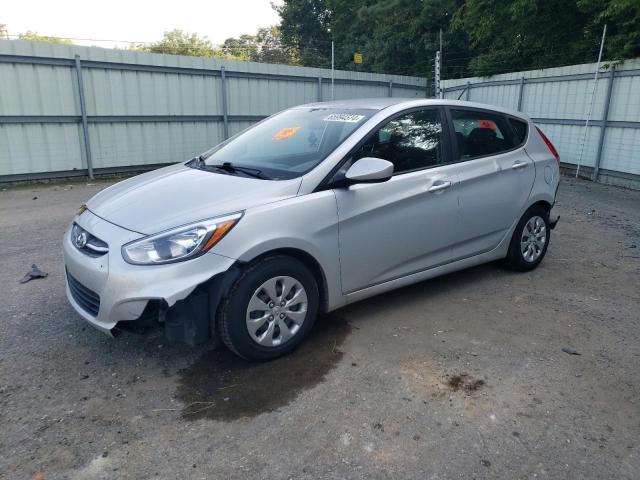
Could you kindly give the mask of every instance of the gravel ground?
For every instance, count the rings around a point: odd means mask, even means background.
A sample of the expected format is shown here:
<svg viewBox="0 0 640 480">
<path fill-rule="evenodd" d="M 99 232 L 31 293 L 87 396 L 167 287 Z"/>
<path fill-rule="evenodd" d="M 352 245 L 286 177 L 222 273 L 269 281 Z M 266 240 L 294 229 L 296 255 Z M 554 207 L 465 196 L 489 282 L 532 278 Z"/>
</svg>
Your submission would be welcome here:
<svg viewBox="0 0 640 480">
<path fill-rule="evenodd" d="M 536 271 L 518 275 L 491 263 L 369 299 L 321 318 L 309 340 L 294 354 L 269 364 L 247 364 L 224 351 L 168 345 L 160 334 L 138 336 L 128 332 L 111 339 L 87 326 L 66 302 L 60 244 L 62 233 L 78 206 L 108 183 L 67 183 L 2 189 L 0 201 L 0 479 L 231 478 L 398 478 L 402 479 L 493 478 L 638 479 L 640 459 L 640 193 L 563 178 L 555 212 L 563 217 L 553 234 L 547 257 Z M 17 283 L 34 262 L 50 276 L 24 284 Z"/>
</svg>

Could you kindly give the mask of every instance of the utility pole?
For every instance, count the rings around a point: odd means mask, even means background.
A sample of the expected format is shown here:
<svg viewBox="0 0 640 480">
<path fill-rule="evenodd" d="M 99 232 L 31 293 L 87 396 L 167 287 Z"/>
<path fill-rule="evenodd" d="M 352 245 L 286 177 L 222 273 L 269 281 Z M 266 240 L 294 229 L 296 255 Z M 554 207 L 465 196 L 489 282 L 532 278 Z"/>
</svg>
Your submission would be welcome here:
<svg viewBox="0 0 640 480">
<path fill-rule="evenodd" d="M 435 74 L 434 78 L 435 96 L 437 98 L 441 98 L 440 74 L 440 67 L 441 55 L 440 51 L 437 50 L 435 60 Z"/>
<path fill-rule="evenodd" d="M 587 116 L 585 123 L 584 129 L 577 166 L 575 174 L 575 178 L 578 178 L 581 166 L 588 128 L 590 120 L 592 114 L 594 98 L 598 80 L 599 70 L 601 62 L 604 44 L 606 35 L 607 26 L 605 23 L 603 30 L 597 63 L 595 71 L 594 79 Z"/>
<path fill-rule="evenodd" d="M 436 61 L 435 65 L 436 71 L 436 76 L 435 80 L 436 86 L 436 98 L 443 98 L 444 93 L 441 87 L 441 77 L 443 57 L 443 32 L 441 28 L 439 31 L 439 49 L 436 55 Z"/>
<path fill-rule="evenodd" d="M 334 92 L 334 69 L 335 63 L 334 46 L 334 42 L 332 39 L 331 44 L 331 99 L 333 100 L 335 99 Z"/>
</svg>

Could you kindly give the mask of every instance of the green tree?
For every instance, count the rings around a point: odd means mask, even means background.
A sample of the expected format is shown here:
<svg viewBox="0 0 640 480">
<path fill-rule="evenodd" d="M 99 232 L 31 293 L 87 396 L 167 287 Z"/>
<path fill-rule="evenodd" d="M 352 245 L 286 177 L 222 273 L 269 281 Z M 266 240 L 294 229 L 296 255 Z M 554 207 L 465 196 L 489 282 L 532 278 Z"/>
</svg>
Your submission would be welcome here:
<svg viewBox="0 0 640 480">
<path fill-rule="evenodd" d="M 284 44 L 279 26 L 272 26 L 265 28 L 260 28 L 256 35 L 256 40 L 260 47 L 258 61 L 269 63 L 296 64 L 300 63 L 299 53 L 297 49 Z"/>
<path fill-rule="evenodd" d="M 223 52 L 230 57 L 234 57 L 238 59 L 252 61 L 258 61 L 259 53 L 259 47 L 258 40 L 256 36 L 244 34 L 237 38 L 230 38 L 226 39 L 222 47 Z"/>
<path fill-rule="evenodd" d="M 587 27 L 588 34 L 593 37 L 601 33 L 603 24 L 607 24 L 607 30 L 605 58 L 609 60 L 631 58 L 640 56 L 640 2 L 636 0 L 578 0 L 578 7 L 589 16 Z"/>
<path fill-rule="evenodd" d="M 299 61 L 296 49 L 283 45 L 281 40 L 280 29 L 276 26 L 264 28 L 260 28 L 256 35 L 243 35 L 238 38 L 230 38 L 225 41 L 222 47 L 222 51 L 230 57 L 241 60 L 271 63 L 295 64 L 299 63 Z"/>
<path fill-rule="evenodd" d="M 44 36 L 40 35 L 36 32 L 28 30 L 28 31 L 19 34 L 18 38 L 21 40 L 25 40 L 29 41 L 38 42 L 54 43 L 58 44 L 73 45 L 73 43 L 71 40 L 63 38 L 51 36 Z"/>
<path fill-rule="evenodd" d="M 225 56 L 221 50 L 216 48 L 207 37 L 199 37 L 196 33 L 190 34 L 179 29 L 166 32 L 161 40 L 155 43 L 134 45 L 131 49 L 145 52 L 178 55 L 210 57 L 221 57 Z"/>
<path fill-rule="evenodd" d="M 317 66 L 328 66 L 330 62 L 330 35 L 329 31 L 332 14 L 328 0 L 287 0 L 280 6 L 274 7 L 278 12 L 281 18 L 280 31 L 282 42 L 289 47 L 297 51 L 302 65 Z"/>
<path fill-rule="evenodd" d="M 453 28 L 467 35 L 472 57 L 469 63 L 470 74 L 489 75 L 500 72 L 564 65 L 594 61 L 598 51 L 598 45 L 601 32 L 587 28 L 591 20 L 589 14 L 579 8 L 575 0 L 556 0 L 552 2 L 544 0 L 467 0 L 454 16 Z"/>
<path fill-rule="evenodd" d="M 0 38 L 3 39 L 9 39 L 8 35 L 8 31 L 6 25 L 7 24 L 0 23 Z"/>
<path fill-rule="evenodd" d="M 287 0 L 278 9 L 281 19 L 282 42 L 299 50 L 302 65 L 328 66 L 330 62 L 330 41 L 335 40 L 336 64 L 338 68 L 354 69 L 353 54 L 357 52 L 362 53 L 364 58 L 363 65 L 357 68 L 368 71 L 416 75 L 432 75 L 434 54 L 439 47 L 439 29 L 445 30 L 445 49 L 453 47 L 460 51 L 466 47 L 465 36 L 457 32 L 447 32 L 451 17 L 464 0 L 424 0 L 419 2 L 412 0 Z"/>
<path fill-rule="evenodd" d="M 593 62 L 597 56 L 602 27 L 608 25 L 605 59 L 620 59 L 640 56 L 640 0 L 327 0 L 285 0 L 281 7 L 276 7 L 281 16 L 281 40 L 283 44 L 299 50 L 301 64 L 312 66 L 328 66 L 330 59 L 330 41 L 335 40 L 337 68 L 354 69 L 353 54 L 358 51 L 364 55 L 364 64 L 357 69 L 378 72 L 433 76 L 433 57 L 439 48 L 439 31 L 443 30 L 443 78 L 477 75 L 490 75 L 495 73 L 589 62 Z"/>
<path fill-rule="evenodd" d="M 452 15 L 463 0 L 427 0 L 420 2 L 408 0 L 349 1 L 345 0 L 331 0 L 332 10 L 331 34 L 336 43 L 337 61 L 339 68 L 353 68 L 353 52 L 363 53 L 364 60 L 361 68 L 368 71 L 415 75 L 432 75 L 435 52 L 439 49 L 439 32 L 441 28 L 446 32 Z M 457 50 L 463 49 L 465 45 L 463 36 L 448 32 L 445 36 L 445 50 L 453 47 Z"/>
</svg>

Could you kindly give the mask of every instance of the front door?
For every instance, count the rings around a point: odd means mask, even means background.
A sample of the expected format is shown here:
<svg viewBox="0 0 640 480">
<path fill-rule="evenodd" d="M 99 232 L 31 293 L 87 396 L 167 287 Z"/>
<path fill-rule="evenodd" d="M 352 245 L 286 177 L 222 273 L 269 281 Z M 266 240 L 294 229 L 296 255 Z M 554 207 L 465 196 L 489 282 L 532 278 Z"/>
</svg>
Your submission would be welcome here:
<svg viewBox="0 0 640 480">
<path fill-rule="evenodd" d="M 427 269 L 447 262 L 451 259 L 453 238 L 458 212 L 457 185 L 457 165 L 448 164 L 449 157 L 448 146 L 444 142 L 442 115 L 439 108 L 416 110 L 397 116 L 371 134 L 348 160 L 337 175 L 343 174 L 354 161 L 365 156 L 385 159 L 394 163 L 394 175 L 387 183 L 361 184 L 335 189 L 339 221 L 340 258 L 343 294 L 349 293 Z"/>
</svg>

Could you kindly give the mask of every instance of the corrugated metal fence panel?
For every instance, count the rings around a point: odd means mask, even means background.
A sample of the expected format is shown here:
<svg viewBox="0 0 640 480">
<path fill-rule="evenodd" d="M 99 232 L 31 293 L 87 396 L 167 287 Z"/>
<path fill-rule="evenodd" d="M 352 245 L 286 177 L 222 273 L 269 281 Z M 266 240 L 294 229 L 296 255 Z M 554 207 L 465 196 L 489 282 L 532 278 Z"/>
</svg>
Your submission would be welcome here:
<svg viewBox="0 0 640 480">
<path fill-rule="evenodd" d="M 595 160 L 597 153 L 597 147 L 600 131 L 600 127 L 588 126 L 585 138 L 584 126 L 549 124 L 545 124 L 540 126 L 546 135 L 551 139 L 559 154 L 562 162 L 568 163 L 577 164 L 582 150 L 582 156 L 581 165 L 591 167 L 595 165 Z M 583 137 L 585 140 L 583 146 Z"/>
<path fill-rule="evenodd" d="M 0 40 L 0 55 L 23 56 L 22 63 L 0 62 L 0 116 L 64 116 L 67 123 L 0 123 L 0 178 L 17 174 L 31 174 L 86 169 L 82 129 L 79 122 L 81 113 L 74 59 L 77 54 L 81 57 L 86 109 L 89 120 L 89 136 L 94 169 L 169 163 L 187 159 L 224 140 L 221 66 L 225 68 L 229 135 L 233 135 L 253 123 L 247 119 L 233 119 L 234 115 L 260 118 L 291 106 L 318 101 L 318 77 L 322 77 L 322 99 L 329 100 L 331 70 L 313 68 L 143 53 L 130 51 L 18 41 Z M 389 80 L 394 83 L 393 96 L 425 97 L 425 78 L 340 71 L 334 71 L 336 99 L 389 96 Z M 163 116 L 163 118 L 121 119 L 98 119 L 105 116 Z M 29 57 L 52 59 L 53 65 L 32 64 Z M 167 116 L 212 116 L 218 118 L 172 119 Z"/>
<path fill-rule="evenodd" d="M 516 85 L 504 85 L 501 91 L 494 87 L 484 87 L 474 88 L 469 91 L 469 101 L 476 101 L 513 109 L 517 108 L 519 87 Z M 465 99 L 465 95 L 460 99 Z"/>
<path fill-rule="evenodd" d="M 317 101 L 317 82 L 303 82 L 292 80 L 270 80 L 251 78 L 239 78 L 229 77 L 227 81 L 228 85 L 229 115 L 268 115 L 292 106 Z"/>
<path fill-rule="evenodd" d="M 514 72 L 485 78 L 477 77 L 442 81 L 447 99 L 457 99 L 468 82 L 472 88 L 467 92 L 462 93 L 462 99 L 517 109 L 520 92 L 520 79 L 525 79 L 522 95 L 521 110 L 534 119 L 539 119 L 542 128 L 557 148 L 563 162 L 592 167 L 596 166 L 601 130 L 601 121 L 604 115 L 611 64 L 603 63 L 593 98 L 595 64 L 588 64 L 521 72 Z M 608 122 L 627 122 L 625 128 L 615 125 L 606 126 L 599 168 L 625 174 L 640 175 L 640 126 L 632 123 L 640 121 L 640 59 L 632 59 L 615 66 L 615 73 L 607 118 Z M 584 122 L 589 114 L 591 109 L 591 123 L 585 132 Z"/>
<path fill-rule="evenodd" d="M 0 175 L 11 175 L 36 172 L 54 172 L 65 171 L 83 168 L 82 154 L 80 147 L 80 126 L 74 123 L 58 124 L 39 124 L 22 124 L 0 125 Z"/>
<path fill-rule="evenodd" d="M 605 139 L 601 164 L 602 168 L 610 170 L 640 175 L 640 129 L 624 128 L 616 128 L 608 127 Z"/>
<path fill-rule="evenodd" d="M 622 121 L 640 121 L 640 75 L 634 76 L 616 78 L 614 83 L 609 113 L 609 120 Z M 638 62 L 638 68 L 640 68 L 640 62 Z"/>
<path fill-rule="evenodd" d="M 83 70 L 88 115 L 222 115 L 220 84 L 221 78 L 167 73 L 112 70 L 93 68 Z"/>
<path fill-rule="evenodd" d="M 206 150 L 223 138 L 222 126 L 221 122 L 139 122 L 115 123 L 91 124 L 89 129 L 92 143 L 93 164 L 95 168 L 107 168 L 170 163 L 191 158 Z"/>
<path fill-rule="evenodd" d="M 2 115 L 75 115 L 77 111 L 76 84 L 75 72 L 71 67 L 42 65 L 12 64 L 2 63 L 0 67 L 0 111 Z"/>
<path fill-rule="evenodd" d="M 593 79 L 559 82 L 550 82 L 526 84 L 523 91 L 523 99 L 522 110 L 532 117 L 539 118 L 585 119 L 588 113 L 593 85 Z M 606 80 L 598 80 L 592 111 L 592 119 L 602 119 L 603 107 L 603 99 L 606 93 Z M 491 87 L 497 92 L 501 87 Z"/>
</svg>

